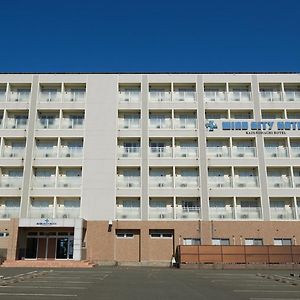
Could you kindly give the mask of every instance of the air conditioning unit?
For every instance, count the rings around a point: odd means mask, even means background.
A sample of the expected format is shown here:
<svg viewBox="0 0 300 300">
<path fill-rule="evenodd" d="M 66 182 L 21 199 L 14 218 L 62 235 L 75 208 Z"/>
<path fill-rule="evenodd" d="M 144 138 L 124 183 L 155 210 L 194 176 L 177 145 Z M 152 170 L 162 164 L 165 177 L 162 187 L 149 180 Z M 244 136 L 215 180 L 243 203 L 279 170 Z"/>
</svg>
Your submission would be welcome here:
<svg viewBox="0 0 300 300">
<path fill-rule="evenodd" d="M 5 219 L 9 218 L 9 215 L 7 214 L 3 214 L 2 213 L 1 218 Z"/>
<path fill-rule="evenodd" d="M 67 152 L 66 157 L 70 157 L 71 155 L 72 154 L 68 153 Z"/>
<path fill-rule="evenodd" d="M 277 155 L 278 154 L 274 153 L 273 152 L 272 157 L 277 157 Z"/>
<path fill-rule="evenodd" d="M 298 183 L 297 182 L 296 187 L 300 187 L 300 183 Z"/>
<path fill-rule="evenodd" d="M 122 219 L 126 219 L 127 217 L 127 215 L 122 215 L 121 217 Z"/>
<path fill-rule="evenodd" d="M 43 184 L 44 189 L 46 186 L 47 188 L 47 184 Z"/>
<path fill-rule="evenodd" d="M 162 219 L 163 219 L 167 216 L 164 214 L 159 214 L 159 218 Z"/>
<path fill-rule="evenodd" d="M 4 185 L 6 186 L 4 187 L 10 187 L 10 184 L 8 183 Z"/>
<path fill-rule="evenodd" d="M 280 183 L 276 183 L 275 182 L 274 187 L 280 187 L 282 185 Z"/>
<path fill-rule="evenodd" d="M 247 185 L 243 183 L 239 183 L 238 186 L 239 187 L 245 187 Z"/>
<path fill-rule="evenodd" d="M 73 102 L 74 102 L 74 98 L 71 98 L 70 101 Z"/>
<path fill-rule="evenodd" d="M 69 125 L 68 128 L 71 129 L 74 127 L 71 125 Z"/>
<path fill-rule="evenodd" d="M 48 126 L 46 125 L 44 125 L 44 129 L 47 129 Z"/>
<path fill-rule="evenodd" d="M 244 154 L 243 153 L 239 153 L 238 156 L 239 157 L 244 157 Z"/>
<path fill-rule="evenodd" d="M 160 183 L 159 182 L 158 187 L 164 187 L 164 183 Z"/>
<path fill-rule="evenodd" d="M 157 125 L 156 128 L 161 128 L 161 126 L 159 125 Z"/>
<path fill-rule="evenodd" d="M 17 98 L 15 98 L 15 102 L 18 102 L 20 100 Z"/>
<path fill-rule="evenodd" d="M 241 215 L 241 218 L 244 219 L 248 219 L 249 217 L 249 215 L 248 214 L 245 214 Z"/>
<path fill-rule="evenodd" d="M 225 215 L 223 214 L 221 214 L 217 217 L 220 219 L 224 219 L 225 217 Z"/>
<path fill-rule="evenodd" d="M 68 187 L 68 183 L 64 183 L 63 187 L 64 185 L 64 187 Z"/>
<path fill-rule="evenodd" d="M 180 187 L 187 187 L 187 184 L 186 183 L 182 183 L 181 185 L 180 183 Z"/>
<path fill-rule="evenodd" d="M 123 153 L 122 156 L 124 157 L 128 157 L 128 153 Z"/>
<path fill-rule="evenodd" d="M 41 214 L 40 217 L 41 218 L 46 218 L 46 215 L 45 214 Z"/>
<path fill-rule="evenodd" d="M 51 102 L 51 98 L 49 98 L 45 101 L 50 102 Z"/>
<path fill-rule="evenodd" d="M 62 217 L 63 218 L 65 219 L 69 217 L 68 216 L 67 214 L 63 214 Z"/>
<path fill-rule="evenodd" d="M 181 154 L 181 157 L 187 157 L 187 155 L 188 154 L 185 153 Z"/>
<path fill-rule="evenodd" d="M 128 125 L 124 125 L 124 128 L 127 129 L 130 127 Z"/>
<path fill-rule="evenodd" d="M 14 157 L 14 154 L 12 153 L 11 152 L 10 157 Z"/>
<path fill-rule="evenodd" d="M 283 214 L 279 214 L 278 217 L 278 219 L 284 219 L 284 215 Z"/>
<path fill-rule="evenodd" d="M 133 187 L 133 184 L 132 183 L 128 183 L 128 187 Z"/>
<path fill-rule="evenodd" d="M 47 153 L 46 152 L 45 157 L 49 157 L 49 154 Z"/>
<path fill-rule="evenodd" d="M 124 100 L 125 102 L 129 102 L 131 100 L 128 98 L 124 98 Z"/>
</svg>

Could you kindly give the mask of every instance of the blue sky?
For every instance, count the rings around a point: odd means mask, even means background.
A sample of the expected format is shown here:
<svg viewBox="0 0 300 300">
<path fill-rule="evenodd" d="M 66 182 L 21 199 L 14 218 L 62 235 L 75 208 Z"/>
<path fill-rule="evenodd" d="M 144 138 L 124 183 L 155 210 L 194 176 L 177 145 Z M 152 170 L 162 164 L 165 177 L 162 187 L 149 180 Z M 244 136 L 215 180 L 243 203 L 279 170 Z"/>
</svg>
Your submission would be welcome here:
<svg viewBox="0 0 300 300">
<path fill-rule="evenodd" d="M 10 0 L 1 2 L 0 13 L 1 41 L 0 46 L 1 59 L 0 64 L 0 72 L 176 72 L 201 72 L 300 71 L 300 0 L 209 0 L 205 1 L 199 0 L 172 1 L 168 0 L 122 0 L 101 1 L 55 0 L 48 1 L 36 0 Z"/>
</svg>

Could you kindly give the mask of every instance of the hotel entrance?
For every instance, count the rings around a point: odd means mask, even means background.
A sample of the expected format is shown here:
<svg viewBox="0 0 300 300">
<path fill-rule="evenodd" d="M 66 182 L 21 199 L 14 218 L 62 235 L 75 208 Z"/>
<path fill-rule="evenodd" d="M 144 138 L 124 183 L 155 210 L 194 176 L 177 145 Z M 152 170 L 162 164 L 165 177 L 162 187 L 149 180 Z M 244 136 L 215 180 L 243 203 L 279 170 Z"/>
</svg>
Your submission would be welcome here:
<svg viewBox="0 0 300 300">
<path fill-rule="evenodd" d="M 73 259 L 74 233 L 75 232 L 27 232 L 26 242 L 25 259 Z"/>
</svg>

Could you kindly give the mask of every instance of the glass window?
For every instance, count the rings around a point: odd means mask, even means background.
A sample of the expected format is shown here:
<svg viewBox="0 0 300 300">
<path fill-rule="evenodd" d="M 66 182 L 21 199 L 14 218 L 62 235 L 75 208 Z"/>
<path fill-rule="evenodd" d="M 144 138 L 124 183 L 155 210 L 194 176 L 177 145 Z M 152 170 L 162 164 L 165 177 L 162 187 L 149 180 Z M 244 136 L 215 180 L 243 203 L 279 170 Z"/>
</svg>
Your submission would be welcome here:
<svg viewBox="0 0 300 300">
<path fill-rule="evenodd" d="M 183 245 L 201 245 L 201 240 L 198 238 L 184 238 L 183 241 Z"/>
<path fill-rule="evenodd" d="M 292 239 L 288 238 L 274 238 L 274 245 L 277 246 L 291 246 L 292 244 Z"/>
<path fill-rule="evenodd" d="M 214 245 L 225 246 L 230 245 L 230 241 L 229 239 L 221 238 L 213 238 L 212 241 L 212 245 Z"/>
<path fill-rule="evenodd" d="M 245 241 L 245 245 L 248 246 L 261 246 L 263 245 L 263 241 L 262 239 L 254 238 L 246 238 Z"/>
</svg>

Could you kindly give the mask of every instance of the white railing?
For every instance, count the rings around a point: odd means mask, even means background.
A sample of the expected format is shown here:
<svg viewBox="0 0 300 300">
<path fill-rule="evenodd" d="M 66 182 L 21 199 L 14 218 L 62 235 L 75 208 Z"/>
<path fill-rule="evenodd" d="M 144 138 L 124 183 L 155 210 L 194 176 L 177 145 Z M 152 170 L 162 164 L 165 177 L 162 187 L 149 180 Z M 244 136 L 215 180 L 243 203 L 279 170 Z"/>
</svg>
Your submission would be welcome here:
<svg viewBox="0 0 300 300">
<path fill-rule="evenodd" d="M 32 188 L 54 188 L 55 186 L 55 176 L 33 176 L 32 181 Z"/>
<path fill-rule="evenodd" d="M 30 96 L 31 95 L 30 90 L 27 91 L 23 90 L 25 91 L 13 91 L 9 94 L 8 101 L 13 102 L 29 102 Z"/>
<path fill-rule="evenodd" d="M 282 101 L 282 97 L 281 92 L 277 91 L 264 91 L 260 92 L 260 97 L 261 101 L 266 102 L 275 102 Z"/>
<path fill-rule="evenodd" d="M 59 153 L 59 157 L 82 157 L 83 155 L 83 147 L 61 147 Z"/>
<path fill-rule="evenodd" d="M 6 146 L 5 148 L 4 146 L 3 153 L 3 157 L 24 157 L 25 151 L 25 146 L 24 148 L 22 147 L 10 147 Z"/>
<path fill-rule="evenodd" d="M 207 147 L 207 156 L 210 157 L 229 157 L 230 155 L 230 148 L 225 146 L 221 146 L 223 147 Z"/>
<path fill-rule="evenodd" d="M 178 188 L 198 188 L 199 186 L 199 177 L 197 176 L 176 176 L 175 179 L 175 187 Z"/>
<path fill-rule="evenodd" d="M 290 149 L 291 157 L 300 157 L 300 147 L 291 147 Z"/>
<path fill-rule="evenodd" d="M 152 188 L 172 188 L 173 186 L 173 181 L 172 177 L 160 176 L 151 176 L 150 174 L 149 179 L 149 187 Z"/>
<path fill-rule="evenodd" d="M 82 118 L 63 118 L 61 121 L 61 128 L 66 129 L 83 129 L 84 125 L 84 119 Z"/>
<path fill-rule="evenodd" d="M 0 176 L 0 188 L 20 188 L 22 187 L 22 183 L 23 177 L 17 176 Z"/>
<path fill-rule="evenodd" d="M 38 158 L 47 157 L 57 157 L 57 146 L 52 146 L 54 147 L 36 147 L 35 150 L 35 157 L 40 157 Z"/>
<path fill-rule="evenodd" d="M 50 118 L 48 119 L 38 119 L 37 122 L 37 128 L 40 129 L 58 129 L 59 127 L 59 119 L 57 118 L 54 119 Z"/>
<path fill-rule="evenodd" d="M 170 129 L 172 128 L 172 123 L 171 119 L 161 119 L 155 118 L 151 119 L 150 117 L 149 122 L 149 128 L 152 129 L 159 129 L 163 128 Z"/>
<path fill-rule="evenodd" d="M 54 216 L 53 214 L 54 212 L 54 208 L 52 207 L 37 207 L 31 206 L 29 210 L 29 217 L 32 218 L 40 218 L 42 219 L 47 218 L 51 218 L 51 220 Z"/>
<path fill-rule="evenodd" d="M 265 145 L 265 153 L 266 157 L 289 157 L 288 148 L 283 146 L 275 147 L 266 147 Z"/>
<path fill-rule="evenodd" d="M 251 97 L 251 92 L 247 91 L 231 91 L 233 92 L 228 92 L 228 100 L 232 102 L 248 102 L 252 100 Z"/>
<path fill-rule="evenodd" d="M 282 220 L 290 220 L 295 219 L 295 211 L 293 207 L 270 207 L 270 213 L 271 219 Z"/>
<path fill-rule="evenodd" d="M 287 91 L 283 93 L 284 97 L 284 100 L 287 101 L 295 101 L 299 102 L 300 100 L 300 91 Z"/>
<path fill-rule="evenodd" d="M 174 121 L 174 128 L 177 129 L 196 129 L 197 127 L 197 119 L 195 118 L 175 118 Z"/>
<path fill-rule="evenodd" d="M 139 188 L 141 185 L 141 180 L 140 176 L 118 176 L 117 179 L 117 188 Z"/>
<path fill-rule="evenodd" d="M 129 147 L 119 146 L 118 149 L 118 157 L 121 158 L 139 158 L 141 153 L 141 148 L 139 147 Z"/>
<path fill-rule="evenodd" d="M 236 213 L 237 219 L 261 219 L 262 217 L 261 208 L 259 207 L 237 207 L 236 209 Z"/>
<path fill-rule="evenodd" d="M 195 102 L 196 100 L 196 92 L 192 91 L 177 91 L 173 92 L 173 101 L 180 102 Z"/>
<path fill-rule="evenodd" d="M 294 176 L 294 187 L 296 188 L 300 188 L 300 176 Z"/>
<path fill-rule="evenodd" d="M 120 91 L 119 94 L 119 102 L 122 103 L 139 103 L 140 101 L 141 96 L 141 92 L 139 91 Z"/>
<path fill-rule="evenodd" d="M 149 101 L 152 102 L 170 102 L 172 100 L 171 96 L 171 92 L 163 91 L 150 91 L 149 94 Z"/>
<path fill-rule="evenodd" d="M 151 207 L 150 205 L 149 210 L 149 219 L 173 219 L 174 215 L 173 214 L 174 212 L 173 207 Z"/>
<path fill-rule="evenodd" d="M 86 92 L 83 90 L 73 90 L 71 91 L 66 91 L 63 96 L 63 101 L 66 102 L 84 102 L 85 100 Z"/>
<path fill-rule="evenodd" d="M 131 118 L 133 119 L 127 118 L 123 119 L 119 118 L 119 128 L 124 129 L 139 129 L 141 127 L 140 124 L 140 119 L 136 118 Z"/>
<path fill-rule="evenodd" d="M 19 217 L 20 209 L 19 207 L 0 207 L 0 219 L 4 219 L 17 218 Z"/>
<path fill-rule="evenodd" d="M 238 158 L 247 157 L 255 157 L 257 156 L 256 152 L 256 148 L 254 147 L 241 147 L 233 146 L 231 152 L 232 153 L 232 157 L 240 157 Z"/>
<path fill-rule="evenodd" d="M 172 152 L 173 152 L 171 147 L 149 147 L 149 157 L 153 158 L 155 157 L 159 157 L 168 158 L 172 157 Z"/>
<path fill-rule="evenodd" d="M 229 177 L 219 176 L 208 176 L 208 187 L 211 188 L 227 188 L 232 187 L 232 178 L 228 176 Z"/>
<path fill-rule="evenodd" d="M 11 118 L 7 118 L 5 124 L 5 128 L 12 129 L 26 129 L 27 127 L 27 119 Z"/>
<path fill-rule="evenodd" d="M 82 177 L 80 176 L 67 176 L 59 175 L 58 178 L 57 183 L 57 187 L 62 188 L 79 188 L 81 187 Z"/>
<path fill-rule="evenodd" d="M 80 207 L 56 207 L 55 212 L 55 217 L 58 218 L 65 218 L 69 219 L 74 218 L 79 218 L 80 214 Z"/>
<path fill-rule="evenodd" d="M 290 177 L 286 176 L 282 177 L 278 176 L 270 176 L 269 174 L 268 179 L 268 187 L 273 188 L 288 188 L 292 187 L 292 182 Z"/>
<path fill-rule="evenodd" d="M 192 207 L 177 207 L 176 210 L 176 219 L 200 219 L 201 213 L 201 208 L 196 206 Z"/>
<path fill-rule="evenodd" d="M 212 219 L 234 219 L 234 211 L 233 207 L 209 207 L 209 218 Z"/>
<path fill-rule="evenodd" d="M 257 176 L 253 176 L 249 175 L 250 176 L 235 176 L 234 181 L 234 187 L 239 188 L 248 188 L 259 187 L 259 181 Z"/>
<path fill-rule="evenodd" d="M 2 89 L 0 91 L 0 102 L 5 102 L 6 100 L 6 90 Z"/>
<path fill-rule="evenodd" d="M 49 91 L 51 90 L 47 91 L 41 91 L 40 96 L 40 102 L 60 102 L 61 100 L 61 93 L 62 92 L 53 90 Z"/>
<path fill-rule="evenodd" d="M 117 207 L 116 212 L 116 218 L 119 219 L 140 219 L 141 216 L 140 211 L 140 207 Z"/>
<path fill-rule="evenodd" d="M 218 92 L 218 91 L 208 91 L 204 92 L 204 97 L 205 101 L 210 102 L 223 102 L 227 100 L 226 95 L 226 93 L 222 91 Z"/>
<path fill-rule="evenodd" d="M 182 147 L 178 146 L 176 147 L 175 148 L 175 157 L 178 158 L 194 158 L 198 157 L 198 148 L 196 147 Z"/>
</svg>

